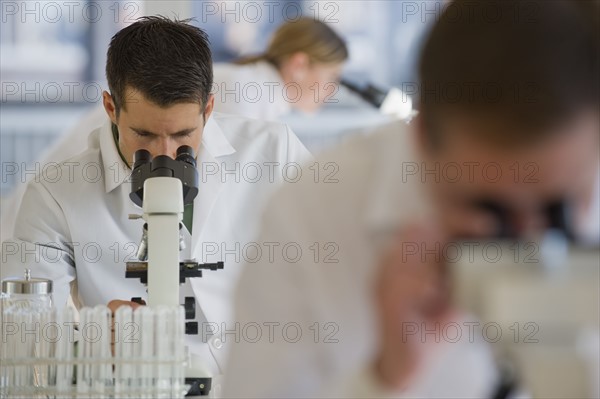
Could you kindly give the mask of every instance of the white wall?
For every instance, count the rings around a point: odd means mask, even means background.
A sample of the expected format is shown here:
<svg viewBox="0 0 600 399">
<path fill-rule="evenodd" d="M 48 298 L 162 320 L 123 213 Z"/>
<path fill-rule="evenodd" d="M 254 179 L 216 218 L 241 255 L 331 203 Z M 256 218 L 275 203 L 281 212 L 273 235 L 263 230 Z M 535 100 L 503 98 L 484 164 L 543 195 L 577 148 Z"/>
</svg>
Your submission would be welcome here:
<svg viewBox="0 0 600 399">
<path fill-rule="evenodd" d="M 177 17 L 177 19 L 184 19 L 192 17 L 192 1 L 188 0 L 176 0 L 172 1 L 156 0 L 144 0 L 143 3 L 145 15 L 162 15 L 171 18 Z"/>
</svg>

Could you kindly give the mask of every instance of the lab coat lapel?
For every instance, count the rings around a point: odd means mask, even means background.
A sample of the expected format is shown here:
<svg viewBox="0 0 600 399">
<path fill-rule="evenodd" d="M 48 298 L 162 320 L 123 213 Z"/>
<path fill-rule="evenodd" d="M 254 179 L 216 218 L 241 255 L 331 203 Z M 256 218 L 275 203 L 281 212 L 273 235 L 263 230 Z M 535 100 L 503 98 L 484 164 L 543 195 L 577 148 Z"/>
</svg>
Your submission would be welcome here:
<svg viewBox="0 0 600 399">
<path fill-rule="evenodd" d="M 194 209 L 192 231 L 193 238 L 191 252 L 192 256 L 201 261 L 199 250 L 201 243 L 199 238 L 205 236 L 205 230 L 210 216 L 217 200 L 225 185 L 221 176 L 221 170 L 225 161 L 227 156 L 235 153 L 235 149 L 230 144 L 217 122 L 211 117 L 206 124 L 203 136 L 201 149 L 198 158 L 198 167 L 199 193 L 194 202 Z"/>
<path fill-rule="evenodd" d="M 97 133 L 97 138 L 101 154 L 102 166 L 104 175 L 105 191 L 107 193 L 111 192 L 122 184 L 129 181 L 129 177 L 131 174 L 131 170 L 122 160 L 114 140 L 112 130 L 112 123 L 109 119 L 100 127 Z M 94 146 L 94 139 L 90 138 L 91 145 Z"/>
<path fill-rule="evenodd" d="M 215 175 L 210 174 L 214 168 L 220 168 L 219 163 L 216 159 L 206 151 L 202 151 L 200 155 L 204 159 L 198 164 L 199 184 L 199 193 L 194 202 L 192 235 L 196 238 L 192 240 L 192 255 L 200 260 L 198 251 L 201 244 L 199 239 L 205 235 L 205 229 L 207 226 L 207 222 L 211 214 L 217 200 L 225 185 L 220 177 L 220 172 Z"/>
</svg>

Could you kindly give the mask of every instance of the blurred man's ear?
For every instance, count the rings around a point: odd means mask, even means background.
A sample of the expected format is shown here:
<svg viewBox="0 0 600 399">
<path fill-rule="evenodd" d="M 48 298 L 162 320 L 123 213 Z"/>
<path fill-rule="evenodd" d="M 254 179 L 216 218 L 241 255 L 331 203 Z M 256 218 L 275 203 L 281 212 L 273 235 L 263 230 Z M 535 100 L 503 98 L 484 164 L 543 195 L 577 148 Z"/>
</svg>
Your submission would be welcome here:
<svg viewBox="0 0 600 399">
<path fill-rule="evenodd" d="M 107 91 L 103 91 L 103 104 L 104 108 L 112 123 L 116 125 L 117 124 L 116 107 L 114 101 L 112 97 Z"/>
<path fill-rule="evenodd" d="M 212 113 L 214 109 L 214 104 L 215 98 L 214 94 L 210 94 L 206 103 L 206 105 L 203 114 L 204 118 L 203 120 L 203 124 L 206 125 L 208 119 Z"/>
<path fill-rule="evenodd" d="M 420 112 L 414 119 L 411 123 L 414 127 L 415 135 L 416 133 L 415 141 L 418 150 L 421 154 L 426 155 L 430 155 L 436 148 L 436 144 L 433 139 L 433 133 L 428 130 L 429 128 L 425 122 L 424 115 Z"/>
</svg>

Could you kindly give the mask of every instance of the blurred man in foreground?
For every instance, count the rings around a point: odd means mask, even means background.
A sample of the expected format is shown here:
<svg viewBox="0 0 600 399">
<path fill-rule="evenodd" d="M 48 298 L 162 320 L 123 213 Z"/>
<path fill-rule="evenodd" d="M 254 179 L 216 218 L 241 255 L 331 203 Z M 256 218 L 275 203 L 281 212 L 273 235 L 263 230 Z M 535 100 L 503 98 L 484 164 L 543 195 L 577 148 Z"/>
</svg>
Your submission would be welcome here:
<svg viewBox="0 0 600 399">
<path fill-rule="evenodd" d="M 321 163 L 330 162 L 339 170 L 331 184 L 308 182 L 281 190 L 266 209 L 260 241 L 293 242 L 312 251 L 277 262 L 265 258 L 246 269 L 240 283 L 236 308 L 240 331 L 247 333 L 233 346 L 229 365 L 227 397 L 493 397 L 499 384 L 499 375 L 490 352 L 480 335 L 472 340 L 464 330 L 461 339 L 453 342 L 435 341 L 436 332 L 449 322 L 465 326 L 469 318 L 450 306 L 447 273 L 440 250 L 451 239 L 497 237 L 506 233 L 505 223 L 514 237 L 534 234 L 550 226 L 546 211 L 557 203 L 569 203 L 576 238 L 598 244 L 600 114 L 599 110 L 598 15 L 595 2 L 554 1 L 550 2 L 454 2 L 448 6 L 428 38 L 420 62 L 420 115 L 411 129 L 395 124 L 368 138 L 360 138 L 322 157 Z M 405 326 L 416 323 L 426 329 L 426 334 L 408 335 Z M 271 289 L 256 289 L 267 282 Z M 409 244 L 420 250 L 407 252 Z M 502 209 L 503 223 L 496 217 Z"/>
</svg>

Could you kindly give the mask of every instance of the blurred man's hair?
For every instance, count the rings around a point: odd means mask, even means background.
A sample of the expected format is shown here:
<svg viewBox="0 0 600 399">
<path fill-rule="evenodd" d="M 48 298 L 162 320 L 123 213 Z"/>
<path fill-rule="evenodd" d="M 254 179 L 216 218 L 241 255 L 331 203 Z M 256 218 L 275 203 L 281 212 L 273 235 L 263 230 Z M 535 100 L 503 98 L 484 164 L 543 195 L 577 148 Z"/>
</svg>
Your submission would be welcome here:
<svg viewBox="0 0 600 399">
<path fill-rule="evenodd" d="M 440 142 L 447 115 L 455 114 L 481 117 L 492 126 L 500 124 L 510 129 L 491 129 L 484 139 L 512 145 L 538 139 L 585 108 L 599 108 L 599 49 L 598 1 L 516 1 L 512 0 L 470 1 L 456 0 L 446 8 L 427 39 L 420 61 L 420 109 L 426 131 L 434 143 Z"/>
<path fill-rule="evenodd" d="M 164 107 L 179 103 L 198 103 L 205 107 L 213 84 L 212 57 L 206 32 L 189 24 L 189 20 L 178 21 L 159 16 L 141 17 L 136 22 L 120 31 L 112 38 L 107 55 L 106 76 L 111 93 L 117 109 L 117 116 L 122 108 L 126 108 L 127 102 L 125 90 L 129 88 L 139 91 L 145 98 L 158 105 Z"/>
</svg>

